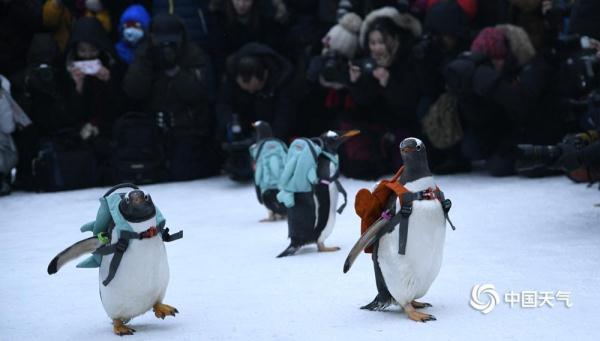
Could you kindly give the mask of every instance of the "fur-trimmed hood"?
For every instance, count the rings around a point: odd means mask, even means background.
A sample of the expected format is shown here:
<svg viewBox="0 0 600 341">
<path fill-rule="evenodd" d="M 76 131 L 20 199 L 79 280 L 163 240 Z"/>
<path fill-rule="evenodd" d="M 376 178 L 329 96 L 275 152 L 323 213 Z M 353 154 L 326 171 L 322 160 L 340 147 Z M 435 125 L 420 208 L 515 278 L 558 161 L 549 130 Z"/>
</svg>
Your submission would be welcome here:
<svg viewBox="0 0 600 341">
<path fill-rule="evenodd" d="M 375 20 L 379 18 L 389 18 L 399 27 L 411 33 L 415 37 L 421 36 L 422 31 L 422 27 L 420 22 L 416 18 L 409 14 L 405 13 L 400 13 L 396 8 L 390 7 L 383 7 L 373 11 L 366 16 L 361 26 L 359 40 L 360 44 L 363 49 L 366 45 L 366 34 Z"/>
<path fill-rule="evenodd" d="M 523 28 L 513 25 L 505 24 L 495 26 L 495 28 L 503 32 L 511 52 L 518 62 L 520 67 L 530 62 L 536 54 L 536 51 L 528 35 Z"/>
<path fill-rule="evenodd" d="M 272 17 L 276 22 L 281 23 L 285 23 L 289 16 L 289 12 L 286 5 L 284 0 L 269 0 L 265 3 L 267 8 L 266 12 L 271 13 Z M 226 1 L 232 1 L 230 0 L 210 0 L 209 6 L 209 10 L 214 12 L 219 11 L 223 11 L 226 7 Z M 258 6 L 260 4 L 255 0 Z"/>
</svg>

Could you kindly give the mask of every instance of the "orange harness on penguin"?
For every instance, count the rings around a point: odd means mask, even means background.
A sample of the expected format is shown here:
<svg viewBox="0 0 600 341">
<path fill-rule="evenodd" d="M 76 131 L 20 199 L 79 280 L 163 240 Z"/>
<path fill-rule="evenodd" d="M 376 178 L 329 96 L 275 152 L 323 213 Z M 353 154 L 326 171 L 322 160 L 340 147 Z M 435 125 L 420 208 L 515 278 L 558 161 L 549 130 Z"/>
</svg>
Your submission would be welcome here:
<svg viewBox="0 0 600 341">
<path fill-rule="evenodd" d="M 412 212 L 412 203 L 416 200 L 439 200 L 442 206 L 446 220 L 448 221 L 452 229 L 456 229 L 448 217 L 448 213 L 451 207 L 451 201 L 445 198 L 443 192 L 437 187 L 418 192 L 411 192 L 407 188 L 397 181 L 405 168 L 401 167 L 399 171 L 390 180 L 382 180 L 372 192 L 367 189 L 361 189 L 357 194 L 355 200 L 355 210 L 357 214 L 361 219 L 361 235 L 365 233 L 369 227 L 381 220 L 386 220 L 391 228 L 400 222 L 399 239 L 399 254 L 405 255 L 408 231 L 408 221 L 409 217 Z M 387 209 L 388 204 L 392 197 L 400 199 L 401 208 L 398 214 L 395 215 Z M 366 253 L 372 253 L 374 247 L 370 246 L 364 249 Z"/>
</svg>

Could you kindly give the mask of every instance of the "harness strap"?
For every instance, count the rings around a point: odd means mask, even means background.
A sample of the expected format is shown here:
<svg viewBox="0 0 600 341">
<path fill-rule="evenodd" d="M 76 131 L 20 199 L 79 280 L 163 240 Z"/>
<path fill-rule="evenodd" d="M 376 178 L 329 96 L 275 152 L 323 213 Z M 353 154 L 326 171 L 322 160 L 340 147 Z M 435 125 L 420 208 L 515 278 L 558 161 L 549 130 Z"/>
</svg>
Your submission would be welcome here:
<svg viewBox="0 0 600 341">
<path fill-rule="evenodd" d="M 340 214 L 342 213 L 345 208 L 347 204 L 347 193 L 339 180 L 336 178 L 334 182 L 339 193 L 343 195 L 342 196 L 344 200 L 343 204 L 337 209 L 337 213 Z"/>
<path fill-rule="evenodd" d="M 132 239 L 147 239 L 152 238 L 160 234 L 164 242 L 170 242 L 179 239 L 183 237 L 183 231 L 179 231 L 173 235 L 169 234 L 169 228 L 157 228 L 153 226 L 143 232 L 139 233 L 131 231 L 120 231 L 120 235 L 116 244 L 109 244 L 102 246 L 92 253 L 104 256 L 111 254 L 115 254 L 114 255 L 109 266 L 109 273 L 102 283 L 105 287 L 110 283 L 115 276 L 123 256 L 129 245 L 129 241 Z"/>
<path fill-rule="evenodd" d="M 398 216 L 400 216 L 399 237 L 399 249 L 398 254 L 405 255 L 408 233 L 408 228 L 409 218 L 412 212 L 413 204 L 414 200 L 439 200 L 442 206 L 445 218 L 449 223 L 452 229 L 455 230 L 455 227 L 450 220 L 448 216 L 448 213 L 451 207 L 451 202 L 449 199 L 445 199 L 443 192 L 437 188 L 434 191 L 428 190 L 417 192 L 407 192 L 402 194 L 401 198 L 401 208 Z"/>
</svg>

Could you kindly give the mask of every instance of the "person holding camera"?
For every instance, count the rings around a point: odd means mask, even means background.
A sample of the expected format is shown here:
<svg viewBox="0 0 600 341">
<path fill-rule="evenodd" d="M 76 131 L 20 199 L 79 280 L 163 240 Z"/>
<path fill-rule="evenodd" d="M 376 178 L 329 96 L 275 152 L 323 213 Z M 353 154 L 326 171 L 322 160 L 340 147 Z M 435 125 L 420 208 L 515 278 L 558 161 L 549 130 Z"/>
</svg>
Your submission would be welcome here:
<svg viewBox="0 0 600 341">
<path fill-rule="evenodd" d="M 123 88 L 130 100 L 134 101 L 134 107 L 155 118 L 156 122 L 166 135 L 166 155 L 170 180 L 186 180 L 211 176 L 217 173 L 219 168 L 218 153 L 214 139 L 214 116 L 209 108 L 207 90 L 207 56 L 195 43 L 188 41 L 186 30 L 179 16 L 168 14 L 158 14 L 153 17 L 150 27 L 150 34 L 148 42 L 136 50 L 136 55 L 123 80 Z"/>
<path fill-rule="evenodd" d="M 112 125 L 120 109 L 120 96 L 118 85 L 120 81 L 119 70 L 120 66 L 116 59 L 112 44 L 106 32 L 99 21 L 93 17 L 83 17 L 76 21 L 71 34 L 66 54 L 66 63 L 68 75 L 71 82 L 68 91 L 68 104 L 70 115 L 68 125 L 78 124 L 80 128 L 80 135 L 84 141 L 101 135 L 105 137 L 109 136 Z"/>
<path fill-rule="evenodd" d="M 552 97 L 553 72 L 542 56 L 536 53 L 526 33 L 522 28 L 510 25 L 499 25 L 481 30 L 471 45 L 471 52 L 462 55 L 448 65 L 445 70 L 446 81 L 449 89 L 458 96 L 458 108 L 465 133 L 461 147 L 463 155 L 471 160 L 485 159 L 488 170 L 494 176 L 514 175 L 514 146 L 518 143 L 550 143 L 564 134 L 561 119 L 561 113 L 556 110 L 556 98 Z"/>
<path fill-rule="evenodd" d="M 360 178 L 374 178 L 392 171 L 401 165 L 401 159 L 396 151 L 397 145 L 402 138 L 411 135 L 420 135 L 417 120 L 416 109 L 419 96 L 411 53 L 413 43 L 421 35 L 421 26 L 418 20 L 408 14 L 401 14 L 393 7 L 384 7 L 369 14 L 363 21 L 360 32 L 360 43 L 367 53 L 367 58 L 352 61 L 349 66 L 350 92 L 357 105 L 357 109 L 347 115 L 352 128 L 361 130 L 361 135 L 345 144 L 343 148 L 344 161 L 342 171 L 348 176 Z"/>
<path fill-rule="evenodd" d="M 347 13 L 340 19 L 338 24 L 332 27 L 322 39 L 323 49 L 321 54 L 312 58 L 306 73 L 306 79 L 307 91 L 302 102 L 301 115 L 304 119 L 298 122 L 302 136 L 317 136 L 330 129 L 338 128 L 338 124 L 349 125 L 345 116 L 347 112 L 354 110 L 355 104 L 348 90 L 349 80 L 349 61 L 353 60 L 358 51 L 358 34 L 361 26 L 362 20 L 359 16 L 353 13 Z"/>
</svg>

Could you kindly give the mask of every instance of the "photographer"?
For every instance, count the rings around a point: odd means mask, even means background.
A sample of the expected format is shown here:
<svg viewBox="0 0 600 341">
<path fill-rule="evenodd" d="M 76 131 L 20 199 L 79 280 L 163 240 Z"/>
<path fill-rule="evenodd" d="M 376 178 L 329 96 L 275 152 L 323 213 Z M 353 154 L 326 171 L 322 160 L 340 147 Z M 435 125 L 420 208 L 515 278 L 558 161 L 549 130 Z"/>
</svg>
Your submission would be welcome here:
<svg viewBox="0 0 600 341">
<path fill-rule="evenodd" d="M 392 7 L 384 7 L 369 14 L 362 24 L 360 34 L 361 47 L 368 49 L 368 57 L 351 63 L 349 68 L 350 92 L 358 107 L 346 117 L 354 129 L 360 129 L 362 135 L 343 145 L 343 155 L 346 159 L 342 171 L 349 176 L 361 178 L 373 178 L 392 171 L 402 164 L 396 151 L 398 142 L 406 135 L 420 135 L 416 115 L 416 108 L 419 97 L 413 63 L 410 56 L 414 41 L 421 34 L 421 24 L 409 14 L 402 14 Z"/>
<path fill-rule="evenodd" d="M 123 80 L 123 88 L 130 99 L 137 102 L 137 106 L 144 112 L 155 117 L 157 123 L 167 135 L 166 150 L 170 180 L 186 180 L 211 176 L 217 173 L 219 168 L 218 153 L 214 140 L 214 117 L 209 109 L 207 97 L 207 85 L 206 76 L 208 72 L 206 54 L 195 44 L 187 40 L 187 33 L 181 20 L 176 15 L 158 14 L 151 21 L 149 42 L 137 50 L 135 58 Z"/>
<path fill-rule="evenodd" d="M 272 126 L 275 137 L 287 141 L 296 134 L 296 118 L 299 105 L 299 95 L 294 92 L 292 87 L 293 69 L 289 61 L 284 58 L 268 46 L 257 43 L 247 43 L 227 60 L 227 75 L 222 84 L 219 99 L 217 105 L 217 115 L 219 123 L 219 139 L 224 142 L 224 147 L 228 153 L 225 169 L 234 180 L 249 180 L 252 175 L 248 155 L 248 147 L 254 142 L 250 140 L 253 130 L 251 123 L 258 120 L 266 121 Z"/>
<path fill-rule="evenodd" d="M 341 118 L 342 124 L 348 124 L 345 120 L 345 114 L 354 109 L 354 102 L 348 90 L 349 78 L 348 64 L 354 57 L 358 49 L 358 35 L 362 21 L 355 13 L 347 13 L 340 20 L 338 24 L 332 27 L 322 40 L 324 46 L 321 55 L 313 57 L 306 73 L 307 83 L 307 92 L 302 102 L 301 113 L 302 120 L 298 121 L 301 136 L 317 136 L 328 130 L 337 127 L 338 122 Z"/>
<path fill-rule="evenodd" d="M 492 175 L 499 176 L 514 174 L 514 156 L 512 152 L 514 145 L 526 141 L 541 141 L 535 143 L 547 143 L 558 138 L 564 134 L 561 115 L 556 109 L 555 104 L 557 99 L 552 96 L 553 76 L 552 71 L 542 57 L 536 53 L 529 39 L 523 29 L 510 25 L 500 25 L 482 30 L 471 45 L 471 52 L 458 58 L 447 66 L 445 73 L 448 87 L 459 96 L 458 106 L 465 131 L 465 137 L 462 143 L 462 151 L 468 159 L 485 159 L 487 168 Z"/>
</svg>

